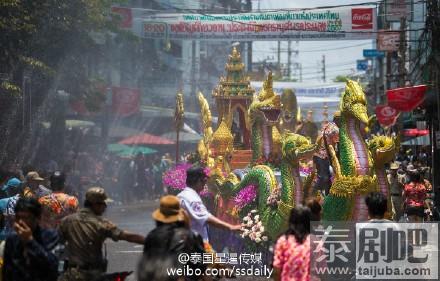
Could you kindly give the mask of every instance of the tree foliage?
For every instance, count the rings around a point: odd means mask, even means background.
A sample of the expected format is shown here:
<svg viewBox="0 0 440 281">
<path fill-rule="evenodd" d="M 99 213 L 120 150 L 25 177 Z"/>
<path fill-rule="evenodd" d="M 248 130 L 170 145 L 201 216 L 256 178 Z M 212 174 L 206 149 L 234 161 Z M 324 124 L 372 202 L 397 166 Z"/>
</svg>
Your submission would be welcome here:
<svg viewBox="0 0 440 281">
<path fill-rule="evenodd" d="M 106 34 L 117 30 L 115 18 L 110 12 L 111 1 L 105 0 L 46 0 L 42 1 L 22 0 L 5 0 L 0 2 L 0 73 L 4 73 L 10 83 L 20 88 L 23 72 L 31 75 L 36 73 L 44 75 L 46 87 L 53 79 L 58 78 L 58 82 L 72 89 L 84 84 L 87 80 L 87 59 L 91 56 L 100 55 L 100 47 L 93 38 L 94 34 Z M 74 94 L 87 89 L 88 85 L 72 92 Z"/>
<path fill-rule="evenodd" d="M 24 138 L 16 130 L 22 128 L 21 119 L 32 120 L 34 116 L 26 116 L 21 114 L 20 105 L 26 98 L 23 94 L 23 84 L 32 89 L 32 115 L 36 113 L 41 105 L 50 101 L 58 90 L 63 90 L 69 93 L 71 99 L 82 99 L 91 110 L 98 110 L 104 99 L 102 93 L 97 91 L 94 83 L 99 77 L 94 77 L 96 72 L 91 71 L 93 64 L 105 61 L 105 45 L 109 38 L 113 38 L 119 32 L 117 26 L 119 18 L 111 13 L 111 5 L 116 1 L 104 0 L 1 0 L 0 5 L 0 131 L 5 132 L 16 131 L 12 134 L 5 133 L 0 141 L 1 152 L 8 154 L 8 146 L 17 143 L 22 143 L 12 138 Z M 97 41 L 97 36 L 105 39 Z"/>
<path fill-rule="evenodd" d="M 338 75 L 338 77 L 337 75 L 333 81 L 336 82 L 345 82 L 343 83 L 348 82 L 346 81 L 350 78 L 348 76 L 344 75 Z"/>
</svg>

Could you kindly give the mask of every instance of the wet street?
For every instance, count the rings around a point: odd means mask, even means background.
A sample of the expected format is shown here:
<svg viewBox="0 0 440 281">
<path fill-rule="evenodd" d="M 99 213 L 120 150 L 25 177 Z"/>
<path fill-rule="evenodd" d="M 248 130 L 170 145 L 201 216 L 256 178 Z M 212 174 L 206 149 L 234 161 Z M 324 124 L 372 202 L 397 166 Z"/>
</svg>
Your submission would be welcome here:
<svg viewBox="0 0 440 281">
<path fill-rule="evenodd" d="M 160 203 L 150 201 L 143 204 L 128 206 L 110 206 L 105 216 L 122 229 L 128 231 L 145 235 L 155 226 L 154 222 L 151 217 L 152 212 Z M 110 239 L 106 241 L 107 249 L 107 256 L 109 261 L 108 268 L 108 272 L 129 271 L 136 270 L 137 263 L 142 253 L 143 246 L 129 243 L 124 241 L 115 242 Z M 129 281 L 136 280 L 135 272 L 126 280 Z"/>
</svg>

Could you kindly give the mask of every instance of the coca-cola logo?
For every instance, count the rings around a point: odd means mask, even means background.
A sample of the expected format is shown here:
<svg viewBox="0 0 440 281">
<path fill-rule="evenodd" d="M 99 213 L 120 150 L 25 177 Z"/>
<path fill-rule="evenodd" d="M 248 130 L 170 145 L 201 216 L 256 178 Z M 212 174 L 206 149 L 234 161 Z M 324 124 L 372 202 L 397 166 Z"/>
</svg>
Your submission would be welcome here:
<svg viewBox="0 0 440 281">
<path fill-rule="evenodd" d="M 363 21 L 370 22 L 372 18 L 372 15 L 370 14 L 354 14 L 353 17 L 353 21 Z"/>
<path fill-rule="evenodd" d="M 353 8 L 352 11 L 352 29 L 373 29 L 373 8 Z"/>
</svg>

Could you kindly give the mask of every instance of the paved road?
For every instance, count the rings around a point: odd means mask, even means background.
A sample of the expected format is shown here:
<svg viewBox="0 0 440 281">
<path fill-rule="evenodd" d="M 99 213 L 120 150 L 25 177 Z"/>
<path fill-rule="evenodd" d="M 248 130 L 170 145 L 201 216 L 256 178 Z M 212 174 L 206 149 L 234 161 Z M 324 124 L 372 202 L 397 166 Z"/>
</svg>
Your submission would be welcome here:
<svg viewBox="0 0 440 281">
<path fill-rule="evenodd" d="M 146 202 L 145 204 L 130 206 L 120 206 L 114 207 L 110 206 L 105 216 L 120 227 L 122 229 L 145 235 L 155 226 L 154 222 L 151 217 L 152 211 L 158 206 L 159 202 Z M 111 240 L 107 240 L 107 256 L 109 261 L 108 272 L 125 271 L 135 271 L 137 263 L 142 253 L 143 246 L 129 243 L 124 241 L 114 242 Z M 127 280 L 128 281 L 136 280 L 134 272 Z"/>
</svg>

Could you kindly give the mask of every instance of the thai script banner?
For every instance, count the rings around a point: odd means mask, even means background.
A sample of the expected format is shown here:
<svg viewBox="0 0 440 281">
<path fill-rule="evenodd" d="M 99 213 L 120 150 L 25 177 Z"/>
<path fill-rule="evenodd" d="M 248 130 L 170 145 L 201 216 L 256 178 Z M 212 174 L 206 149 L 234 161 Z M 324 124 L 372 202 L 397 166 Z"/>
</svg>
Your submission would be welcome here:
<svg viewBox="0 0 440 281">
<path fill-rule="evenodd" d="M 158 38 L 174 40 L 235 40 L 239 41 L 274 40 L 294 40 L 298 41 L 372 39 L 376 38 L 376 8 L 362 6 L 360 7 L 348 7 L 320 10 L 283 11 L 259 13 L 225 14 L 158 14 L 148 17 L 134 19 L 133 31 L 140 36 L 147 38 Z"/>
<path fill-rule="evenodd" d="M 307 85 L 302 83 L 290 82 L 273 82 L 273 88 L 274 92 L 278 93 L 282 93 L 286 89 L 291 89 L 295 91 L 296 96 L 321 97 L 337 97 L 339 98 L 345 89 L 345 83 L 336 83 L 320 85 L 320 84 Z M 261 90 L 263 82 L 257 81 L 251 81 L 251 86 L 257 90 Z"/>
</svg>

